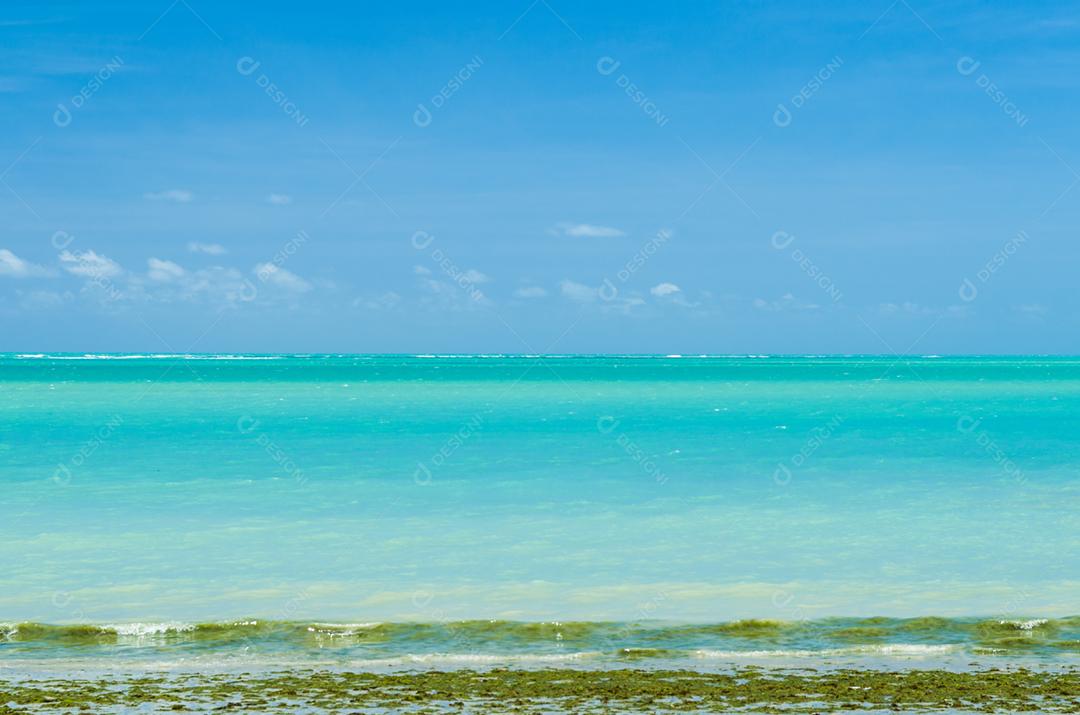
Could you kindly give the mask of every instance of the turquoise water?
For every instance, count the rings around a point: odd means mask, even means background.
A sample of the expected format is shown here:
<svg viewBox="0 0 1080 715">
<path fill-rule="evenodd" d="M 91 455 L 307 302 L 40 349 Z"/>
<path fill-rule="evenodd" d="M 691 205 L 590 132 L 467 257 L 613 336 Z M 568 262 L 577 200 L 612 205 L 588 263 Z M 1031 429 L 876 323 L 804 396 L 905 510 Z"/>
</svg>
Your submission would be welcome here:
<svg viewBox="0 0 1080 715">
<path fill-rule="evenodd" d="M 0 364 L 0 657 L 143 646 L 155 649 L 222 648 L 262 641 L 275 653 L 336 644 L 380 657 L 406 653 L 612 652 L 624 647 L 696 652 L 916 652 L 921 645 L 1071 657 L 1080 639 L 1073 617 L 1080 608 L 1080 359 L 1001 358 L 522 356 L 100 356 L 7 354 Z M 240 637 L 195 637 L 222 629 L 235 620 L 259 622 Z M 778 629 L 746 638 L 738 619 L 767 619 Z M 909 618 L 940 617 L 933 636 L 904 629 Z M 91 638 L 48 628 L 31 624 L 87 624 Z M 578 637 L 526 622 L 579 623 Z M 712 631 L 685 631 L 686 624 L 711 624 Z M 489 630 L 465 623 L 498 620 Z"/>
</svg>

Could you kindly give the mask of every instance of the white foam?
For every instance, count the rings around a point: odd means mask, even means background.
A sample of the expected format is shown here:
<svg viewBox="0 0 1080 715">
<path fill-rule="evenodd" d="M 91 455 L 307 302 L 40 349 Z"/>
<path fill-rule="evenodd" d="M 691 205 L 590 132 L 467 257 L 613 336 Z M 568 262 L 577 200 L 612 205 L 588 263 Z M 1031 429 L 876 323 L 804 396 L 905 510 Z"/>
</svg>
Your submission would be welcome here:
<svg viewBox="0 0 1080 715">
<path fill-rule="evenodd" d="M 330 623 L 314 623 L 306 629 L 309 632 L 327 636 L 331 638 L 346 637 L 357 635 L 359 631 L 368 630 L 380 626 L 382 622 L 367 622 L 363 623 L 344 624 Z"/>
<path fill-rule="evenodd" d="M 100 627 L 103 631 L 115 633 L 120 636 L 127 636 L 142 637 L 160 635 L 171 632 L 185 632 L 195 630 L 195 624 L 176 622 L 162 622 L 154 623 L 107 624 Z"/>
<path fill-rule="evenodd" d="M 1048 623 L 1047 619 L 1031 619 L 1026 621 L 1008 620 L 1000 620 L 999 625 L 1011 625 L 1021 630 L 1031 631 Z"/>
</svg>

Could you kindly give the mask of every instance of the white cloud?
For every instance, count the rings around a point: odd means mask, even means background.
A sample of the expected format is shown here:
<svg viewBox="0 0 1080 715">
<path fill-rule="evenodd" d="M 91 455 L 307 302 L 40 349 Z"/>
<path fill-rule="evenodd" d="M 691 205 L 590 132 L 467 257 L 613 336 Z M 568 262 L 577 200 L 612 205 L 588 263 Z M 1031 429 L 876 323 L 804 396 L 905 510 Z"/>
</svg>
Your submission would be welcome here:
<svg viewBox="0 0 1080 715">
<path fill-rule="evenodd" d="M 625 236 L 624 232 L 616 228 L 604 226 L 583 223 L 577 224 L 563 222 L 556 225 L 557 232 L 567 236 L 576 237 L 616 237 Z"/>
<path fill-rule="evenodd" d="M 560 289 L 563 296 L 572 300 L 579 302 L 590 302 L 595 300 L 598 296 L 598 290 L 589 286 L 572 281 L 567 279 L 562 281 L 560 285 Z"/>
<path fill-rule="evenodd" d="M 26 293 L 19 293 L 19 307 L 25 310 L 48 310 L 60 307 L 71 298 L 71 294 L 67 293 L 62 294 L 54 291 L 45 291 L 39 290 Z"/>
<path fill-rule="evenodd" d="M 187 247 L 188 251 L 194 253 L 201 253 L 209 255 L 222 255 L 228 252 L 221 244 L 211 244 L 196 242 L 188 242 Z"/>
<path fill-rule="evenodd" d="M 911 315 L 928 315 L 937 313 L 941 311 L 929 307 L 908 301 L 900 304 L 892 303 L 883 303 L 878 306 L 879 313 L 890 315 L 906 314 Z"/>
<path fill-rule="evenodd" d="M 297 275 L 272 263 L 260 263 L 255 266 L 253 270 L 260 280 L 265 283 L 280 287 L 292 292 L 305 292 L 311 289 L 311 284 Z"/>
<path fill-rule="evenodd" d="M 655 296 L 660 297 L 668 296 L 672 294 L 679 293 L 681 290 L 679 286 L 669 282 L 663 282 L 650 289 L 650 293 Z"/>
<path fill-rule="evenodd" d="M 563 297 L 579 303 L 595 303 L 600 311 L 628 314 L 636 307 L 645 305 L 645 299 L 633 292 L 627 294 L 621 293 L 616 286 L 606 279 L 600 287 L 594 287 L 566 279 L 560 283 L 560 291 Z"/>
<path fill-rule="evenodd" d="M 149 272 L 145 275 L 128 275 L 123 296 L 129 302 L 156 302 L 161 303 L 219 301 L 232 305 L 253 301 L 259 293 L 254 281 L 235 269 L 216 266 L 206 269 L 186 270 L 173 262 L 152 258 L 148 260 Z"/>
<path fill-rule="evenodd" d="M 273 205 L 284 206 L 292 203 L 292 196 L 285 194 L 271 193 L 266 198 L 267 202 Z"/>
<path fill-rule="evenodd" d="M 521 298 L 531 299 L 547 297 L 547 292 L 543 287 L 532 285 L 521 287 L 514 291 L 514 296 Z"/>
<path fill-rule="evenodd" d="M 182 189 L 170 189 L 158 192 L 148 192 L 144 194 L 144 198 L 150 200 L 162 200 L 180 203 L 188 203 L 195 197 L 191 191 Z"/>
<path fill-rule="evenodd" d="M 28 262 L 20 258 L 8 249 L 0 249 L 0 276 L 5 276 L 19 278 L 36 277 L 52 275 L 49 269 Z"/>
<path fill-rule="evenodd" d="M 930 306 L 908 301 L 903 303 L 882 303 L 877 306 L 877 312 L 883 316 L 894 317 L 905 317 L 939 315 L 950 317 L 967 317 L 970 311 L 968 305 L 949 305 L 942 307 Z"/>
<path fill-rule="evenodd" d="M 469 269 L 461 274 L 461 280 L 473 284 L 490 282 L 492 280 L 490 277 L 475 269 Z"/>
<path fill-rule="evenodd" d="M 121 267 L 115 262 L 110 259 L 91 250 L 83 252 L 71 252 L 66 250 L 61 253 L 59 257 L 64 269 L 73 275 L 99 280 L 116 276 L 122 272 Z"/>
<path fill-rule="evenodd" d="M 754 307 L 758 309 L 773 312 L 795 310 L 795 311 L 820 309 L 820 305 L 812 303 L 805 303 L 798 300 L 790 293 L 783 295 L 779 300 L 767 301 L 760 298 L 753 300 Z"/>
<path fill-rule="evenodd" d="M 417 275 L 431 275 L 431 270 L 425 266 L 419 265 L 415 265 L 413 268 L 413 273 Z"/>
<path fill-rule="evenodd" d="M 402 298 L 397 292 L 389 291 L 373 298 L 367 297 L 357 297 L 352 302 L 353 307 L 361 307 L 376 310 L 391 310 L 398 306 L 402 302 Z"/>
<path fill-rule="evenodd" d="M 234 268 L 213 267 L 188 273 L 181 282 L 182 290 L 178 297 L 189 300 L 200 296 L 217 297 L 229 303 L 249 301 L 253 298 L 253 284 Z"/>
<path fill-rule="evenodd" d="M 466 310 L 473 310 L 492 304 L 489 298 L 478 288 L 476 283 L 466 280 L 467 272 L 461 274 L 452 282 L 429 277 L 420 278 L 419 285 L 425 294 L 421 301 L 421 305 L 432 310 L 450 310 L 455 311 Z"/>
<path fill-rule="evenodd" d="M 153 258 L 148 259 L 148 276 L 153 280 L 162 282 L 166 282 L 181 278 L 185 275 L 185 271 L 182 267 L 175 263 L 170 261 Z"/>
</svg>

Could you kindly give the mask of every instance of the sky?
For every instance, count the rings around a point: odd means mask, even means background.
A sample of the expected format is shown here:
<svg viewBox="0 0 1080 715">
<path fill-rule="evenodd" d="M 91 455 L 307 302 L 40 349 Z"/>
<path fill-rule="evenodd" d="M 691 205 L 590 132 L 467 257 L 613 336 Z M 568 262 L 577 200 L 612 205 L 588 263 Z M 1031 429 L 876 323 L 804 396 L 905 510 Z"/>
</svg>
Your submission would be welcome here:
<svg viewBox="0 0 1080 715">
<path fill-rule="evenodd" d="M 1080 214 L 1080 8 L 1053 2 L 682 2 L 315 2 L 213 3 L 202 0 L 72 3 L 13 0 L 0 9 L 0 351 L 784 354 L 1080 353 L 1077 229 Z"/>
</svg>

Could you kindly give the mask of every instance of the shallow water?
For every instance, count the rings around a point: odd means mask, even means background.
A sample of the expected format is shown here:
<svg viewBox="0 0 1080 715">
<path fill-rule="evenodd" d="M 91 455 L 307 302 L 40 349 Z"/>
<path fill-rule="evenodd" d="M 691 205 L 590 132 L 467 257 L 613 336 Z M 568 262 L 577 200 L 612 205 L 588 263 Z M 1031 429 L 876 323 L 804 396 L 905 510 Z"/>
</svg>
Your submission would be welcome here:
<svg viewBox="0 0 1080 715">
<path fill-rule="evenodd" d="M 617 655 L 621 648 L 703 652 L 888 654 L 887 646 L 943 646 L 981 657 L 994 651 L 1066 661 L 1078 651 L 1073 615 L 1080 610 L 1080 360 L 1061 358 L 820 358 L 655 357 L 159 356 L 0 356 L 0 623 L 92 624 L 90 640 L 13 635 L 0 643 L 0 657 L 72 655 L 71 648 L 120 653 L 128 647 L 186 649 L 228 646 L 185 625 L 241 619 L 293 623 L 271 627 L 269 650 L 330 648 L 350 659 L 452 652 L 475 654 L 602 653 L 601 658 L 651 657 L 657 653 Z M 581 638 L 534 624 L 481 635 L 467 620 L 590 622 Z M 762 619 L 790 624 L 754 637 L 677 624 L 727 623 L 740 619 Z M 310 623 L 422 623 L 378 626 L 360 636 L 309 635 Z M 873 617 L 945 617 L 934 637 L 903 632 L 900 620 L 859 621 Z M 123 634 L 100 626 L 174 623 L 169 634 Z M 993 632 L 993 622 L 1041 619 L 1053 624 Z M 515 628 L 536 629 L 536 640 L 510 634 Z M 649 621 L 663 626 L 602 625 Z"/>
</svg>

